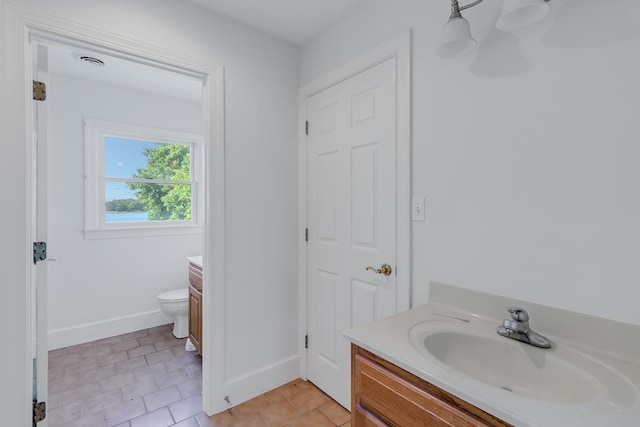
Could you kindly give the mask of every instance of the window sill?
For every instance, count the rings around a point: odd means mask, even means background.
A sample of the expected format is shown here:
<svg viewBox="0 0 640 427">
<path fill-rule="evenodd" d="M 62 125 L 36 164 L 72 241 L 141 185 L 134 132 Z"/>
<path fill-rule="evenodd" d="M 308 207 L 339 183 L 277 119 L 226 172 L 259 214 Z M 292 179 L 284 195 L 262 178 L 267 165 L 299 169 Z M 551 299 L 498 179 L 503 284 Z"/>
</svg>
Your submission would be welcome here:
<svg viewBox="0 0 640 427">
<path fill-rule="evenodd" d="M 194 235 L 203 233 L 203 226 L 196 224 L 193 225 L 180 225 L 140 226 L 136 225 L 132 226 L 120 226 L 96 229 L 84 229 L 84 236 L 85 240 L 103 239 L 133 238 L 141 238 L 161 236 Z"/>
</svg>

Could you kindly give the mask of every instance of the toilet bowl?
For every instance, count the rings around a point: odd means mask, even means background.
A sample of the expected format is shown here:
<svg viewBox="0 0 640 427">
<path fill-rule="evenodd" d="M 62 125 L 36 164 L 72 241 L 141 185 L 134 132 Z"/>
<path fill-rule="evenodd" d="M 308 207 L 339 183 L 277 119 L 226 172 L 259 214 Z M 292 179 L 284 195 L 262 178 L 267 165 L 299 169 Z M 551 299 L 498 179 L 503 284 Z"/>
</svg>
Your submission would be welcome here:
<svg viewBox="0 0 640 427">
<path fill-rule="evenodd" d="M 184 338 L 188 336 L 188 305 L 189 295 L 188 288 L 182 288 L 163 292 L 157 296 L 162 313 L 163 312 L 167 315 L 174 318 L 174 322 L 173 335 L 177 338 Z"/>
</svg>

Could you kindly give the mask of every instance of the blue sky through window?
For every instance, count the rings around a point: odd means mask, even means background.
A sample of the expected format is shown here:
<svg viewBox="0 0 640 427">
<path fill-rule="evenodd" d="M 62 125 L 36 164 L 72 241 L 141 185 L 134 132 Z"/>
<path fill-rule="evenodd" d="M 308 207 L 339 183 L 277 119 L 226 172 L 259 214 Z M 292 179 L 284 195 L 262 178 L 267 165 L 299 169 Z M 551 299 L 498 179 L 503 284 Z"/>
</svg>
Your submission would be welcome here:
<svg viewBox="0 0 640 427">
<path fill-rule="evenodd" d="M 161 144 L 146 141 L 124 138 L 105 136 L 104 140 L 105 156 L 105 177 L 129 178 L 136 173 L 138 169 L 146 165 L 147 160 L 143 153 L 144 149 L 157 147 Z M 134 194 L 124 183 L 116 182 L 107 182 L 105 188 L 105 200 L 108 201 L 112 200 L 133 198 Z"/>
</svg>

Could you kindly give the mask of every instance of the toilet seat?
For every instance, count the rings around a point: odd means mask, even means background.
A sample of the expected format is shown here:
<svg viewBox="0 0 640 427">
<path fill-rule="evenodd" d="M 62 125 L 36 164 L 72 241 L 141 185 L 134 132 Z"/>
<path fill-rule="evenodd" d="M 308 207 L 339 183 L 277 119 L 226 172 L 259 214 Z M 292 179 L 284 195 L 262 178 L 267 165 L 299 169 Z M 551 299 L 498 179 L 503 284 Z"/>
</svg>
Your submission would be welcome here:
<svg viewBox="0 0 640 427">
<path fill-rule="evenodd" d="M 180 288 L 182 289 L 177 289 L 164 292 L 158 295 L 158 300 L 162 302 L 184 302 L 188 301 L 189 297 L 188 288 Z"/>
</svg>

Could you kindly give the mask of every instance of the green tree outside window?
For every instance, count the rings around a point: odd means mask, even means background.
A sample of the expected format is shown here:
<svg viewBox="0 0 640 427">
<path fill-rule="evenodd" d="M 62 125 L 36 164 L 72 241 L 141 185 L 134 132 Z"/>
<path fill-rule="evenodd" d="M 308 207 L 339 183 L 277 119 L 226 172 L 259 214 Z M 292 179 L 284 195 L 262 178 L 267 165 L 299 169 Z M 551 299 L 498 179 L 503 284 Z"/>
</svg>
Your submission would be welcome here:
<svg viewBox="0 0 640 427">
<path fill-rule="evenodd" d="M 148 218 L 153 221 L 166 220 L 190 220 L 192 217 L 191 206 L 192 189 L 190 184 L 178 183 L 174 184 L 164 183 L 152 183 L 127 182 L 128 188 L 134 191 L 138 202 L 148 214 Z M 186 145 L 174 144 L 161 144 L 154 148 L 145 148 L 143 152 L 148 161 L 143 168 L 138 168 L 133 178 L 184 182 L 191 180 L 191 168 L 190 147 Z"/>
</svg>

